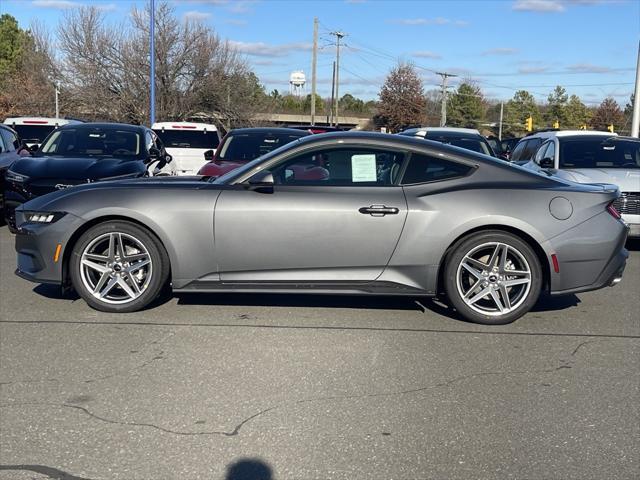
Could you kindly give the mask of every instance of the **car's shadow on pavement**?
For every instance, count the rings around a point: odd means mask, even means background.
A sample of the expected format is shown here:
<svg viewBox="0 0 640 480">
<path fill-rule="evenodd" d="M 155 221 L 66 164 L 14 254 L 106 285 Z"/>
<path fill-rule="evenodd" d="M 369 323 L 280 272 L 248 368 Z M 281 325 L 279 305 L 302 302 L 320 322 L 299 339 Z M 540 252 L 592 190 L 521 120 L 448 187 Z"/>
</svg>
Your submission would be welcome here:
<svg viewBox="0 0 640 480">
<path fill-rule="evenodd" d="M 625 246 L 629 251 L 640 251 L 640 238 L 634 238 L 632 239 L 628 239 Z"/>
</svg>

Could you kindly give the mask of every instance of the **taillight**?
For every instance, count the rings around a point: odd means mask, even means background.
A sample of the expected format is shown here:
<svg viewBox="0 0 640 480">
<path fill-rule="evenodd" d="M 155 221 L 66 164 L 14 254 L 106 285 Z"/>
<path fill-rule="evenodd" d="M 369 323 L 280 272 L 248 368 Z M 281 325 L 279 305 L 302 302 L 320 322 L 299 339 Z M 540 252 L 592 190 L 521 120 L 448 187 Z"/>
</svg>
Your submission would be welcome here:
<svg viewBox="0 0 640 480">
<path fill-rule="evenodd" d="M 616 219 L 621 219 L 621 215 L 616 209 L 614 205 L 614 202 L 612 202 L 607 205 L 606 210 Z"/>
</svg>

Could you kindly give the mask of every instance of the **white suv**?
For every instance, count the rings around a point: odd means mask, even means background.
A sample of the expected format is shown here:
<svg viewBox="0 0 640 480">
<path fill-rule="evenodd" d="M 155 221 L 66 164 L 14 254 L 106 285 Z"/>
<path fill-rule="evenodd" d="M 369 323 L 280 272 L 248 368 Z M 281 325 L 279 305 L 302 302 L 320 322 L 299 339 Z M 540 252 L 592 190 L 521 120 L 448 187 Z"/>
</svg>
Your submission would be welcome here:
<svg viewBox="0 0 640 480">
<path fill-rule="evenodd" d="M 160 122 L 152 124 L 152 129 L 163 142 L 167 152 L 173 157 L 176 173 L 180 175 L 196 175 L 200 168 L 206 163 L 205 152 L 211 151 L 215 152 L 220 142 L 219 132 L 215 125 L 203 123 L 183 122 Z M 212 157 L 211 152 L 207 157 Z"/>
<path fill-rule="evenodd" d="M 621 197 L 613 204 L 630 226 L 630 237 L 640 237 L 640 140 L 636 138 L 618 136 L 607 132 L 585 131 L 556 131 L 554 132 L 542 132 L 536 136 L 542 135 L 542 142 L 532 159 L 522 166 L 530 169 L 547 172 L 555 176 L 578 183 L 605 183 L 617 185 L 621 192 Z"/>
<path fill-rule="evenodd" d="M 37 148 L 52 131 L 61 126 L 72 123 L 83 123 L 77 120 L 48 117 L 11 117 L 5 119 L 3 123 L 14 129 L 25 144 L 32 150 Z"/>
</svg>

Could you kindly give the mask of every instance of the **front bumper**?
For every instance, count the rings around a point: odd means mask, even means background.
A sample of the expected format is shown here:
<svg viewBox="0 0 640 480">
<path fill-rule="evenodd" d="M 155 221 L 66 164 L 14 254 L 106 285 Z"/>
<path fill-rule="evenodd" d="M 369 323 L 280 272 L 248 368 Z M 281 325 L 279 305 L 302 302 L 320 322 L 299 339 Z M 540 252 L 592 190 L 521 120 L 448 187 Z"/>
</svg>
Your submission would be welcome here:
<svg viewBox="0 0 640 480">
<path fill-rule="evenodd" d="M 17 264 L 16 275 L 33 282 L 61 284 L 64 278 L 63 265 L 67 247 L 73 234 L 82 224 L 83 220 L 71 214 L 67 214 L 53 224 L 43 224 L 23 223 L 23 214 L 21 210 L 16 210 L 17 230 L 16 229 L 15 247 L 17 254 Z M 61 244 L 61 252 L 56 262 L 54 259 L 58 244 Z"/>
</svg>

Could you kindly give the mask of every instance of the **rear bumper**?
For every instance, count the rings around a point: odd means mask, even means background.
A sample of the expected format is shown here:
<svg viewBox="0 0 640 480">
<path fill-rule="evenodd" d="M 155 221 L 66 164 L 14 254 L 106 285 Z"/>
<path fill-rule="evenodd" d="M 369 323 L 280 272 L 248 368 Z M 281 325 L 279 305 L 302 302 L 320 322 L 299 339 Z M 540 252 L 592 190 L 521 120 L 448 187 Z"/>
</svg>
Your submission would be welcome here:
<svg viewBox="0 0 640 480">
<path fill-rule="evenodd" d="M 558 273 L 551 269 L 550 292 L 553 296 L 594 290 L 617 284 L 622 277 L 628 256 L 628 251 L 624 248 L 630 228 L 622 221 L 614 219 L 607 211 L 596 216 L 557 237 L 549 241 L 550 251 L 557 255 L 559 266 Z"/>
</svg>

